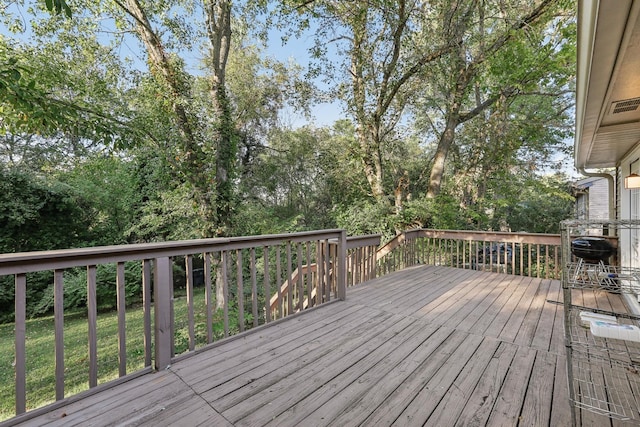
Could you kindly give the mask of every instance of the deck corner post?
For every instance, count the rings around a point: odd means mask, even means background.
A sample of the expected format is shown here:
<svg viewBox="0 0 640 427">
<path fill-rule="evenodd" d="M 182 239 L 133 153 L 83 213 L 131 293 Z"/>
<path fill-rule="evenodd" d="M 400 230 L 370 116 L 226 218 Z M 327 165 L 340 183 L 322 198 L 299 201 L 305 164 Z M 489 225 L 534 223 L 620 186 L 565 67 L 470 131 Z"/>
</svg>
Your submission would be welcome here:
<svg viewBox="0 0 640 427">
<path fill-rule="evenodd" d="M 154 296 L 155 360 L 154 366 L 157 371 L 163 370 L 169 366 L 171 362 L 173 345 L 172 328 L 171 302 L 172 292 L 172 269 L 171 260 L 167 257 L 163 257 L 154 259 Z"/>
<path fill-rule="evenodd" d="M 338 264 L 337 275 L 337 289 L 338 299 L 342 300 L 346 300 L 346 288 L 347 268 L 348 270 L 347 261 L 347 235 L 346 230 L 341 230 L 337 250 L 338 250 L 337 257 Z"/>
</svg>

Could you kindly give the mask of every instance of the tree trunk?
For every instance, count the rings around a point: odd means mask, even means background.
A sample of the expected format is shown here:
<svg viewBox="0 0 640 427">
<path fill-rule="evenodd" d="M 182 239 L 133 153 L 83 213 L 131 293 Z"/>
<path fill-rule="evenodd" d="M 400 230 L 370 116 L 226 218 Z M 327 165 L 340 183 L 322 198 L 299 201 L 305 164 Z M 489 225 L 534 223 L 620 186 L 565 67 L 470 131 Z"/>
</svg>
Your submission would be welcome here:
<svg viewBox="0 0 640 427">
<path fill-rule="evenodd" d="M 440 194 L 442 180 L 444 173 L 445 165 L 447 156 L 455 138 L 455 130 L 458 125 L 458 114 L 452 114 L 447 121 L 445 129 L 440 138 L 431 170 L 428 189 L 426 194 L 427 198 L 433 198 Z"/>
<path fill-rule="evenodd" d="M 231 42 L 231 0 L 211 0 L 206 3 L 206 18 L 207 32 L 210 44 L 210 53 L 212 65 L 211 85 L 209 89 L 212 104 L 217 116 L 216 134 L 215 136 L 217 148 L 216 158 L 215 187 L 216 212 L 217 226 L 213 231 L 216 236 L 228 235 L 231 224 L 233 197 L 232 178 L 235 167 L 237 152 L 237 135 L 226 90 L 226 68 Z"/>
<path fill-rule="evenodd" d="M 363 168 L 373 196 L 378 201 L 385 201 L 385 191 L 383 183 L 383 169 L 380 150 L 380 143 L 376 141 L 374 135 L 367 135 L 366 130 L 360 129 L 358 132 L 358 136 L 362 157 Z"/>
</svg>

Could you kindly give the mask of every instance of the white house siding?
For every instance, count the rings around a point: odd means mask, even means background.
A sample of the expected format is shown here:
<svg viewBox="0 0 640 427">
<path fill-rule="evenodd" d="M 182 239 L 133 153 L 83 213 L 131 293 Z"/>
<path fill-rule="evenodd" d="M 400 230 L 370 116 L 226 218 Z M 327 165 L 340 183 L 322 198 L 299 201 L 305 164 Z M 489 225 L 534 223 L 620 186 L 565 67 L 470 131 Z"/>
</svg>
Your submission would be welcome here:
<svg viewBox="0 0 640 427">
<path fill-rule="evenodd" d="M 607 179 L 599 177 L 591 177 L 579 181 L 574 184 L 577 191 L 576 198 L 576 218 L 583 220 L 609 219 L 609 199 L 608 195 L 609 189 L 609 184 Z M 594 229 L 584 230 L 584 233 L 590 235 L 603 235 L 603 229 Z"/>
</svg>

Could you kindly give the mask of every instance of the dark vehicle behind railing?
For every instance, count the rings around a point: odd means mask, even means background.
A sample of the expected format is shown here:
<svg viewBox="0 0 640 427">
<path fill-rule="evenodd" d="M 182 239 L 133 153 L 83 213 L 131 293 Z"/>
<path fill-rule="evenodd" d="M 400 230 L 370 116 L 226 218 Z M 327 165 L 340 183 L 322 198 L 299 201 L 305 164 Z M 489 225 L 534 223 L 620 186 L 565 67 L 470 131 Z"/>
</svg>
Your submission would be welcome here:
<svg viewBox="0 0 640 427">
<path fill-rule="evenodd" d="M 559 279 L 561 271 L 560 234 L 545 234 L 449 230 L 415 229 L 397 236 L 378 251 L 378 275 L 419 264 L 445 265 L 458 268 L 497 272 L 541 278 Z"/>
</svg>

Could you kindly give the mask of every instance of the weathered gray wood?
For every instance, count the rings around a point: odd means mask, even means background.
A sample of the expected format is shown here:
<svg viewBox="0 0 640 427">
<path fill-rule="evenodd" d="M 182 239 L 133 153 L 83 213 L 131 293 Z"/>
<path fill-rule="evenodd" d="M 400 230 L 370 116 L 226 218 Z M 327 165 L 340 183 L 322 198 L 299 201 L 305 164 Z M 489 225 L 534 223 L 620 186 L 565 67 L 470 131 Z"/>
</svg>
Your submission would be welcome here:
<svg viewBox="0 0 640 427">
<path fill-rule="evenodd" d="M 281 251 L 279 245 L 274 247 L 276 254 L 276 279 L 275 283 L 277 288 L 277 307 L 274 319 L 285 317 L 283 315 L 283 306 L 282 287 L 278 285 L 283 282 L 282 278 Z"/>
<path fill-rule="evenodd" d="M 520 425 L 536 427 L 535 426 L 549 425 L 551 418 L 551 406 L 546 402 L 553 402 L 555 398 L 559 401 L 567 396 L 562 394 L 554 395 L 558 392 L 554 390 L 554 380 L 558 358 L 556 355 L 538 350 L 536 357 L 524 401 L 522 412 L 519 421 Z"/>
<path fill-rule="evenodd" d="M 242 251 L 238 250 L 236 253 L 236 270 L 237 282 L 236 280 L 237 287 L 238 309 L 238 317 L 239 331 L 243 333 L 245 329 L 244 312 L 244 295 L 243 276 L 243 272 Z"/>
<path fill-rule="evenodd" d="M 364 425 L 390 425 L 395 422 L 407 406 L 413 399 L 425 386 L 428 382 L 445 364 L 449 358 L 464 341 L 469 335 L 463 332 L 454 330 L 447 338 L 428 358 L 420 360 L 420 364 L 403 380 L 402 384 L 395 389 L 364 421 Z"/>
<path fill-rule="evenodd" d="M 569 401 L 569 395 L 568 388 L 566 359 L 563 354 L 562 356 L 556 355 L 556 362 L 553 389 L 553 398 L 551 408 L 550 426 L 567 426 L 571 425 L 571 411 Z"/>
<path fill-rule="evenodd" d="M 15 277 L 15 402 L 16 414 L 23 414 L 26 410 L 26 315 L 26 274 L 17 274 Z"/>
<path fill-rule="evenodd" d="M 541 282 L 535 281 L 532 283 L 533 293 L 530 304 L 526 313 L 522 318 L 522 322 L 520 326 L 516 331 L 512 331 L 512 342 L 520 345 L 531 346 L 533 340 L 535 336 L 548 295 L 548 291 L 551 283 L 550 279 Z"/>
<path fill-rule="evenodd" d="M 347 271 L 346 260 L 347 242 L 347 238 L 346 231 L 343 229 L 338 240 L 337 252 L 337 268 L 334 273 L 337 275 L 337 298 L 341 300 L 346 300 L 346 279 Z"/>
<path fill-rule="evenodd" d="M 194 382 L 192 387 L 204 397 L 212 401 L 219 399 L 242 401 L 243 397 L 237 398 L 233 397 L 245 392 L 242 388 L 250 385 L 252 390 L 263 389 L 289 375 L 295 374 L 314 360 L 318 360 L 334 349 L 343 339 L 336 343 L 336 335 L 346 333 L 345 328 L 354 331 L 348 333 L 361 334 L 366 332 L 371 320 L 375 318 L 375 313 L 371 313 L 366 317 L 356 315 L 362 313 L 353 313 L 352 317 L 360 317 L 346 326 L 328 325 L 321 331 L 306 331 L 310 340 L 302 344 L 294 339 L 287 342 L 284 336 L 280 341 L 278 347 L 269 352 L 269 359 L 262 354 L 251 354 L 236 358 L 237 362 L 220 361 L 215 368 L 221 372 L 213 378 L 209 378 L 205 381 Z"/>
<path fill-rule="evenodd" d="M 557 310 L 562 309 L 560 304 L 554 303 L 559 300 L 561 289 L 561 285 L 559 281 L 550 281 L 548 291 L 542 307 L 539 321 L 538 321 L 534 336 L 531 342 L 531 347 L 545 351 L 549 351 L 552 334 L 554 330 L 554 324 Z"/>
<path fill-rule="evenodd" d="M 317 313 L 313 311 L 307 313 L 299 319 L 290 319 L 294 322 L 283 322 L 275 324 L 269 327 L 269 334 L 255 333 L 242 337 L 215 347 L 210 351 L 192 356 L 193 363 L 179 365 L 172 368 L 196 389 L 202 382 L 205 391 L 218 384 L 217 377 L 223 373 L 224 378 L 220 382 L 226 381 L 227 375 L 238 375 L 242 373 L 241 365 L 253 359 L 257 359 L 259 364 L 267 362 L 264 358 L 264 354 L 273 352 L 279 349 L 298 346 L 317 337 L 315 334 L 331 334 L 334 328 L 343 328 L 345 332 L 365 321 L 375 317 L 379 312 L 362 306 L 352 306 L 348 307 L 326 307 L 331 309 Z M 234 367 L 233 372 L 226 372 Z"/>
<path fill-rule="evenodd" d="M 254 327 L 258 326 L 258 309 L 257 302 L 258 298 L 257 291 L 256 261 L 255 248 L 250 248 L 250 262 L 251 284 L 252 307 L 253 323 Z"/>
<path fill-rule="evenodd" d="M 60 400 L 64 398 L 64 370 L 65 372 L 64 363 L 64 303 L 63 298 L 64 294 L 63 283 L 64 270 L 55 270 L 54 275 L 54 313 L 55 335 L 55 371 L 56 383 L 55 390 L 56 400 Z"/>
<path fill-rule="evenodd" d="M 474 304 L 471 304 L 471 309 L 466 316 L 459 321 L 456 325 L 458 329 L 471 332 L 474 330 L 484 331 L 488 325 L 493 319 L 494 315 L 497 311 L 490 310 L 503 292 L 513 286 L 517 286 L 521 279 L 502 275 L 495 276 L 491 273 L 477 273 L 482 275 L 478 277 L 487 277 L 490 281 L 484 287 L 485 296 L 480 300 L 474 297 Z"/>
<path fill-rule="evenodd" d="M 275 418 L 269 425 L 287 426 L 308 425 L 321 426 L 330 424 L 343 426 L 349 423 L 356 424 L 364 420 L 369 414 L 372 407 L 376 407 L 385 397 L 376 399 L 371 392 L 377 391 L 382 387 L 390 387 L 386 379 L 390 377 L 397 380 L 397 376 L 391 371 L 400 370 L 399 366 L 409 357 L 419 358 L 418 354 L 427 346 L 425 342 L 438 332 L 438 326 L 417 321 L 403 332 L 404 341 L 393 351 L 387 354 L 372 367 L 362 364 L 354 365 L 346 373 L 339 376 L 326 386 L 318 389 Z M 335 420 L 340 414 L 346 414 L 345 418 Z M 365 409 L 366 405 L 371 405 L 369 409 Z M 353 378 L 354 373 L 357 373 L 357 378 Z M 447 337 L 443 335 L 442 340 Z"/>
<path fill-rule="evenodd" d="M 287 276 L 287 280 L 289 284 L 287 288 L 287 315 L 293 314 L 293 285 L 292 281 L 293 277 L 292 272 L 292 259 L 291 242 L 287 240 L 286 247 L 286 256 L 287 260 L 286 262 Z"/>
<path fill-rule="evenodd" d="M 121 377 L 126 375 L 126 355 L 127 357 L 126 348 L 126 302 L 125 298 L 126 294 L 125 289 L 125 266 L 124 262 L 119 262 L 116 267 L 117 269 L 116 285 L 117 289 L 116 296 L 117 294 L 118 332 L 118 350 L 119 372 L 119 376 Z"/>
<path fill-rule="evenodd" d="M 193 259 L 192 255 L 185 256 L 186 280 L 186 292 L 188 319 L 187 318 L 188 326 L 187 325 L 188 333 L 188 345 L 189 351 L 193 351 L 195 348 L 195 320 L 194 301 L 193 272 Z"/>
<path fill-rule="evenodd" d="M 150 367 L 152 363 L 152 346 L 151 323 L 151 282 L 152 284 L 151 275 L 151 260 L 143 260 L 142 285 L 144 329 L 145 367 Z"/>
<path fill-rule="evenodd" d="M 206 404 L 200 399 L 195 396 L 190 396 L 190 398 L 177 405 L 173 405 L 147 417 L 143 420 L 136 422 L 135 425 L 141 427 L 150 427 L 197 426 L 234 427 L 231 423 Z"/>
<path fill-rule="evenodd" d="M 501 300 L 502 306 L 498 307 L 498 312 L 489 325 L 484 333 L 486 336 L 499 337 L 503 329 L 508 322 L 514 311 L 518 306 L 521 301 L 523 295 L 533 279 L 531 278 L 522 278 L 522 280 L 508 296 L 508 298 Z M 503 293 L 501 296 L 507 297 L 507 294 Z M 528 306 L 529 301 L 525 302 Z"/>
<path fill-rule="evenodd" d="M 125 425 L 128 419 L 136 419 L 145 408 L 149 411 L 158 410 L 171 399 L 179 398 L 190 392 L 187 385 L 169 371 L 147 375 L 122 384 L 118 388 L 105 391 L 51 412 L 45 417 L 41 417 L 42 421 L 31 421 L 25 425 L 46 425 L 50 427 L 65 427 L 90 425 L 95 426 L 102 426 Z"/>
<path fill-rule="evenodd" d="M 28 425 L 177 425 L 231 425 L 312 426 L 399 425 L 568 425 L 570 415 L 567 397 L 565 357 L 553 344 L 554 337 L 562 335 L 562 305 L 546 303 L 545 297 L 558 296 L 559 282 L 444 267 L 422 266 L 381 277 L 349 289 L 349 299 L 316 307 L 286 319 L 278 319 L 242 335 L 219 341 L 189 356 L 175 360 L 169 369 L 131 380 L 28 421 Z M 603 294 L 592 297 L 580 295 L 580 301 L 612 307 L 619 302 L 616 296 Z M 158 288 L 159 270 L 169 273 L 170 260 L 155 262 L 154 285 Z M 604 421 L 591 415 L 580 414 L 585 424 Z M 161 300 L 165 297 L 161 286 L 154 295 Z M 518 345 L 502 341 L 496 338 L 514 340 Z"/>
<path fill-rule="evenodd" d="M 527 387 L 535 359 L 536 351 L 532 349 L 524 347 L 519 347 L 516 352 L 512 365 L 507 373 L 488 421 L 488 425 L 517 425 Z"/>
<path fill-rule="evenodd" d="M 264 295 L 269 296 L 271 295 L 270 285 L 269 260 L 269 247 L 265 246 L 263 249 L 263 277 Z M 264 306 L 265 316 L 265 323 L 271 323 L 271 309 L 270 302 L 269 298 L 265 298 Z"/>
<path fill-rule="evenodd" d="M 511 312 L 507 320 L 498 337 L 501 340 L 509 342 L 514 342 L 523 324 L 526 314 L 530 309 L 541 282 L 533 279 L 529 278 L 525 289 L 516 305 L 517 308 Z M 535 316 L 531 321 L 534 325 L 538 322 Z"/>
<path fill-rule="evenodd" d="M 97 350 L 97 310 L 96 287 L 96 266 L 87 266 L 87 315 L 88 337 L 89 377 L 89 387 L 92 388 L 97 386 L 98 371 Z"/>
<path fill-rule="evenodd" d="M 338 345 L 331 346 L 332 350 L 319 360 L 313 361 L 297 370 L 295 375 L 289 375 L 280 379 L 275 383 L 262 383 L 255 381 L 248 386 L 233 394 L 233 399 L 229 395 L 212 402 L 212 406 L 229 420 L 235 422 L 247 417 L 247 422 L 243 421 L 242 425 L 255 425 L 257 414 L 261 414 L 260 419 L 266 415 L 273 416 L 274 412 L 286 410 L 288 406 L 305 396 L 343 370 L 343 362 L 350 360 L 358 360 L 364 357 L 408 324 L 408 320 L 395 316 L 387 316 L 380 319 L 374 319 L 374 325 L 346 338 Z M 268 386 L 268 393 L 263 392 Z"/>
<path fill-rule="evenodd" d="M 173 353 L 172 348 L 173 344 L 171 310 L 172 285 L 171 281 L 172 273 L 171 260 L 168 258 L 157 258 L 154 262 L 154 322 L 155 332 L 154 336 L 155 350 L 155 368 L 158 370 L 163 370 L 170 364 Z"/>
<path fill-rule="evenodd" d="M 310 397 L 315 394 L 313 401 L 317 398 L 321 401 L 327 398 L 322 391 L 330 395 L 334 395 L 351 382 L 355 380 L 383 358 L 404 339 L 402 332 L 409 327 L 409 334 L 420 326 L 406 318 L 402 319 L 389 318 L 389 321 L 399 320 L 381 330 L 379 334 L 370 337 L 367 342 L 359 345 L 355 344 L 361 339 L 356 337 L 335 347 L 333 351 L 321 359 L 294 372 L 280 382 L 282 386 L 299 383 L 294 392 L 288 390 L 276 397 L 269 398 L 267 404 L 248 412 L 245 416 L 238 420 L 241 425 L 262 425 L 265 420 L 272 419 L 288 409 L 293 405 L 301 402 L 306 397 Z M 301 403 L 297 410 L 309 413 L 311 408 Z M 236 413 L 232 410 L 221 412 L 232 420 L 236 418 L 227 414 Z M 304 421 L 302 425 L 316 425 L 311 421 Z M 326 405 L 325 410 L 333 411 L 332 405 Z M 342 358 L 335 357 L 342 352 Z M 275 390 L 273 385 L 268 391 Z"/>
<path fill-rule="evenodd" d="M 451 426 L 455 424 L 466 403 L 483 374 L 486 367 L 492 359 L 499 346 L 500 341 L 490 338 L 484 338 L 473 357 L 461 370 L 452 385 L 448 390 L 424 425 L 436 427 L 445 426 Z"/>
<path fill-rule="evenodd" d="M 229 251 L 222 251 L 221 256 L 221 266 L 222 292 L 224 301 L 223 308 L 223 321 L 224 337 L 228 337 L 230 329 L 229 322 L 229 290 L 228 273 Z"/>
<path fill-rule="evenodd" d="M 445 363 L 415 396 L 393 424 L 398 425 L 423 425 L 429 418 L 434 410 L 465 366 L 471 360 L 482 341 L 483 337 L 475 335 L 470 335 L 465 338 L 463 343 L 455 349 Z"/>
<path fill-rule="evenodd" d="M 516 346 L 506 343 L 501 344 L 494 356 L 485 370 L 481 378 L 466 404 L 455 425 L 457 426 L 480 425 L 488 425 L 487 421 L 496 402 L 500 396 L 500 392 L 504 379 L 508 372 L 517 350 Z"/>
</svg>

